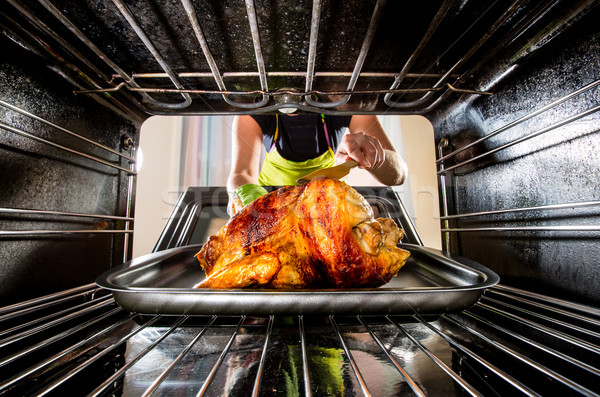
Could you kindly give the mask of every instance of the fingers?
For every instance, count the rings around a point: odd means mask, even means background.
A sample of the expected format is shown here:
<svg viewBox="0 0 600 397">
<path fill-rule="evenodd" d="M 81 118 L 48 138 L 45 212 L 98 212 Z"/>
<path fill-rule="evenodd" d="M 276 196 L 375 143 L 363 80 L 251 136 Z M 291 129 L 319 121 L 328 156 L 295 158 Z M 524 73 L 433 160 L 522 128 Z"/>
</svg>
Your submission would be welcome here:
<svg viewBox="0 0 600 397">
<path fill-rule="evenodd" d="M 385 152 L 380 142 L 374 137 L 360 133 L 355 133 L 353 134 L 346 134 L 342 139 L 336 155 L 336 160 L 341 161 L 345 161 L 351 159 L 357 162 L 362 169 L 373 170 L 378 168 L 385 162 Z"/>
<path fill-rule="evenodd" d="M 352 158 L 345 153 L 346 152 L 342 153 L 338 150 L 338 151 L 335 155 L 335 163 L 337 164 L 341 164 L 346 162 Z"/>
</svg>

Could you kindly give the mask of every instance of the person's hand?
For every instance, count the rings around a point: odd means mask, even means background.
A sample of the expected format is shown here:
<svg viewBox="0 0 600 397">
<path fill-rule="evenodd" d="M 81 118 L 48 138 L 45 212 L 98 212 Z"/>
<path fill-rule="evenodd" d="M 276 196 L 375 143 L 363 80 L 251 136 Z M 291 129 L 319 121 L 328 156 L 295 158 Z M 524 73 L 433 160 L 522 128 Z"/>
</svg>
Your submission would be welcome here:
<svg viewBox="0 0 600 397">
<path fill-rule="evenodd" d="M 373 170 L 379 168 L 385 162 L 385 152 L 379 140 L 374 137 L 358 132 L 360 133 L 351 133 L 344 135 L 337 150 L 335 157 L 336 163 L 339 164 L 349 160 L 353 160 L 357 162 L 361 168 L 368 170 Z"/>
</svg>

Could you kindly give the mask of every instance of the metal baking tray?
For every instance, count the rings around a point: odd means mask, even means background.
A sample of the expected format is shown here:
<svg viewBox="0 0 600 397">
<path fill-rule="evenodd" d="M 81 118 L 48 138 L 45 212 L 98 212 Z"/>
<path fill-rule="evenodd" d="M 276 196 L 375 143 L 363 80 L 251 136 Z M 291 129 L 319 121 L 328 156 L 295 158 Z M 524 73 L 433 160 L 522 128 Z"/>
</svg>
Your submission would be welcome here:
<svg viewBox="0 0 600 397">
<path fill-rule="evenodd" d="M 465 258 L 452 256 L 437 250 L 413 244 L 399 244 L 400 247 L 412 252 L 406 264 L 390 282 L 378 288 L 277 290 L 269 289 L 241 289 L 217 290 L 192 288 L 206 276 L 194 256 L 200 250 L 201 245 L 186 246 L 153 253 L 133 260 L 104 273 L 97 280 L 98 286 L 111 290 L 117 303 L 128 311 L 145 314 L 236 315 L 242 314 L 253 315 L 289 315 L 396 314 L 437 314 L 460 311 L 471 306 L 477 302 L 485 289 L 496 284 L 500 279 L 495 273 L 481 265 Z"/>
</svg>

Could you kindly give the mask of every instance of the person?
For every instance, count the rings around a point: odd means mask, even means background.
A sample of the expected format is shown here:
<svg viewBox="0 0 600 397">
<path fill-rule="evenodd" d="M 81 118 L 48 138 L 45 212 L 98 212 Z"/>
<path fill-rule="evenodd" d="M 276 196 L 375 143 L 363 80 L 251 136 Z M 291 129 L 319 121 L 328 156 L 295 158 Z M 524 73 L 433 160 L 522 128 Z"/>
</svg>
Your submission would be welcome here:
<svg viewBox="0 0 600 397">
<path fill-rule="evenodd" d="M 297 179 L 319 169 L 336 165 L 351 159 L 357 162 L 359 167 L 369 171 L 380 182 L 389 186 L 403 184 L 407 174 L 407 165 L 395 149 L 375 115 L 334 116 L 311 114 L 300 114 L 296 115 L 270 115 L 236 116 L 233 127 L 233 158 L 231 171 L 226 185 L 230 196 L 229 214 L 234 214 L 241 208 L 267 192 L 262 186 L 276 186 L 295 185 Z M 266 157 L 261 167 L 261 144 L 267 149 Z"/>
</svg>

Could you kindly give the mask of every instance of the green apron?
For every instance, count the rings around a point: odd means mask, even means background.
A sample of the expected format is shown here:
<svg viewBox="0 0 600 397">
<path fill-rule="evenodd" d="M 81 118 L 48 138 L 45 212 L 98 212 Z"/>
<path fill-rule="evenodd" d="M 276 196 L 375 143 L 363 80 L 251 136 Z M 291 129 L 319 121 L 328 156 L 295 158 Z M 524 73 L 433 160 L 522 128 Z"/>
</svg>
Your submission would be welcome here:
<svg viewBox="0 0 600 397">
<path fill-rule="evenodd" d="M 284 158 L 279 154 L 275 146 L 275 143 L 278 137 L 278 116 L 276 116 L 276 129 L 274 141 L 271 150 L 267 153 L 258 178 L 258 183 L 263 186 L 274 186 L 297 185 L 296 180 L 310 173 L 323 168 L 335 166 L 335 162 L 334 153 L 331 146 L 323 114 L 321 120 L 324 122 L 324 130 L 328 144 L 328 151 L 315 158 L 300 162 L 291 161 Z"/>
<path fill-rule="evenodd" d="M 267 154 L 259 175 L 258 181 L 261 186 L 274 186 L 297 185 L 296 180 L 314 171 L 327 167 L 331 167 L 335 165 L 335 160 L 330 151 L 324 153 L 318 157 L 301 162 L 296 162 L 285 159 L 275 149 Z"/>
</svg>

